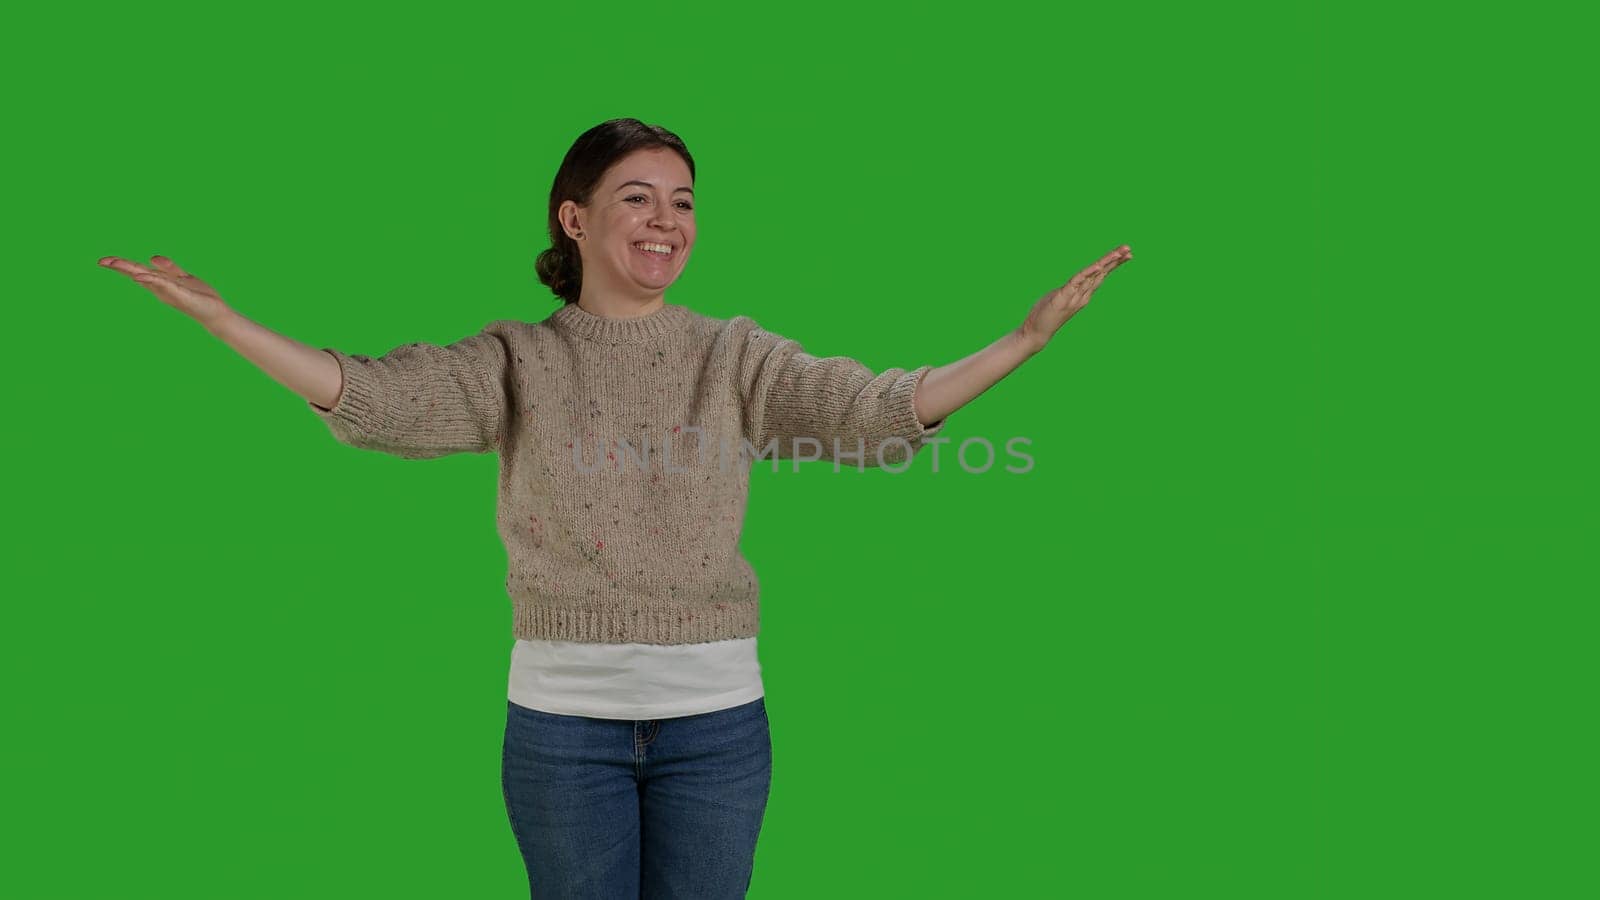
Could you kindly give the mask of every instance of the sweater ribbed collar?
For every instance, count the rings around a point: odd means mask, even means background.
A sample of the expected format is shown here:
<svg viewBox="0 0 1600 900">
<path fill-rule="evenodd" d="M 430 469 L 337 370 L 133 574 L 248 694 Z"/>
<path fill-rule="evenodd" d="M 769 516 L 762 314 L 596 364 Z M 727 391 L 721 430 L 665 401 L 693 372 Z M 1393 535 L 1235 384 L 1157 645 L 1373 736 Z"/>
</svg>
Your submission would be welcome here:
<svg viewBox="0 0 1600 900">
<path fill-rule="evenodd" d="M 685 306 L 666 303 L 660 308 L 646 315 L 628 318 L 599 316 L 584 310 L 575 303 L 565 303 L 562 307 L 551 314 L 547 320 L 556 327 L 584 338 L 607 344 L 632 344 L 645 343 L 676 332 L 690 321 L 691 311 Z"/>
</svg>

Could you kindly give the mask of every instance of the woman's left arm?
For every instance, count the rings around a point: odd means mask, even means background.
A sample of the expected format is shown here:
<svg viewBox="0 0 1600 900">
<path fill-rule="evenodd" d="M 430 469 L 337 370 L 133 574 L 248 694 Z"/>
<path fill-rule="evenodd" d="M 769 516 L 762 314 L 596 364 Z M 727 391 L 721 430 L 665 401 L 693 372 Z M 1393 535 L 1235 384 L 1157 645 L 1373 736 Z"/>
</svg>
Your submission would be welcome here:
<svg viewBox="0 0 1600 900">
<path fill-rule="evenodd" d="M 1021 325 L 978 352 L 955 362 L 931 369 L 920 381 L 913 399 L 917 418 L 925 425 L 940 421 L 984 392 L 1044 347 L 1065 322 L 1088 303 L 1093 293 L 1108 274 L 1131 257 L 1131 249 L 1124 244 L 1080 272 L 1064 285 L 1038 300 Z"/>
</svg>

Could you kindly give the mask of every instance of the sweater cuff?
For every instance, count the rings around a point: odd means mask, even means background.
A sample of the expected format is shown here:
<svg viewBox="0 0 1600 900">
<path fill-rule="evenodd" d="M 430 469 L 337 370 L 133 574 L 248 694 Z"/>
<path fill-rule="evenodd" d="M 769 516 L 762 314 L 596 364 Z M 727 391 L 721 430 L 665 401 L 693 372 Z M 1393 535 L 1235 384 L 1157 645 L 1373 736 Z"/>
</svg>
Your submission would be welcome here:
<svg viewBox="0 0 1600 900">
<path fill-rule="evenodd" d="M 377 384 L 368 367 L 362 364 L 359 358 L 330 347 L 323 347 L 322 351 L 331 354 L 340 366 L 342 381 L 342 389 L 332 408 L 325 408 L 312 401 L 306 401 L 311 410 L 330 427 L 341 440 L 350 440 L 366 433 L 366 426 L 377 403 Z"/>
<path fill-rule="evenodd" d="M 906 439 L 914 450 L 920 449 L 925 439 L 934 436 L 940 432 L 948 420 L 948 416 L 926 426 L 922 425 L 915 411 L 914 397 L 919 383 L 934 366 L 926 365 L 907 371 L 890 387 L 889 400 L 891 434 Z"/>
</svg>

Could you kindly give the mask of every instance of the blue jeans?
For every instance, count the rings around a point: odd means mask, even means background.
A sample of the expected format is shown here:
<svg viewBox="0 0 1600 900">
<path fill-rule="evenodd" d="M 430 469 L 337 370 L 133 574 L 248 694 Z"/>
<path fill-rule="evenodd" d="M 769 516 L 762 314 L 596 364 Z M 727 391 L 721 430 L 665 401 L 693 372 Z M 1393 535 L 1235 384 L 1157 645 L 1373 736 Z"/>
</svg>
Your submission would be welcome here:
<svg viewBox="0 0 1600 900">
<path fill-rule="evenodd" d="M 613 720 L 554 714 L 526 708 L 509 701 L 502 760 L 502 784 L 510 823 L 528 872 L 532 898 L 595 898 L 599 900 L 643 900 L 744 898 L 753 877 L 754 854 L 771 783 L 771 742 L 764 697 L 741 705 L 708 713 L 657 720 Z"/>
</svg>

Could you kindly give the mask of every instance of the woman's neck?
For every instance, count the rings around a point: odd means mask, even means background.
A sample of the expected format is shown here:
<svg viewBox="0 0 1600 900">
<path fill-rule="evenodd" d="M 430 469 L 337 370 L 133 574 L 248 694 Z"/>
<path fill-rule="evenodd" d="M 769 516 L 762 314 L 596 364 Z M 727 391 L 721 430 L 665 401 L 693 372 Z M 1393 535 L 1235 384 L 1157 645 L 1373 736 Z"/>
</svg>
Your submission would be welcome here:
<svg viewBox="0 0 1600 900">
<path fill-rule="evenodd" d="M 586 287 L 580 292 L 579 307 L 592 315 L 605 318 L 626 319 L 648 315 L 661 309 L 664 304 L 664 293 L 657 293 L 647 297 L 631 296 L 598 290 L 590 291 Z"/>
</svg>

